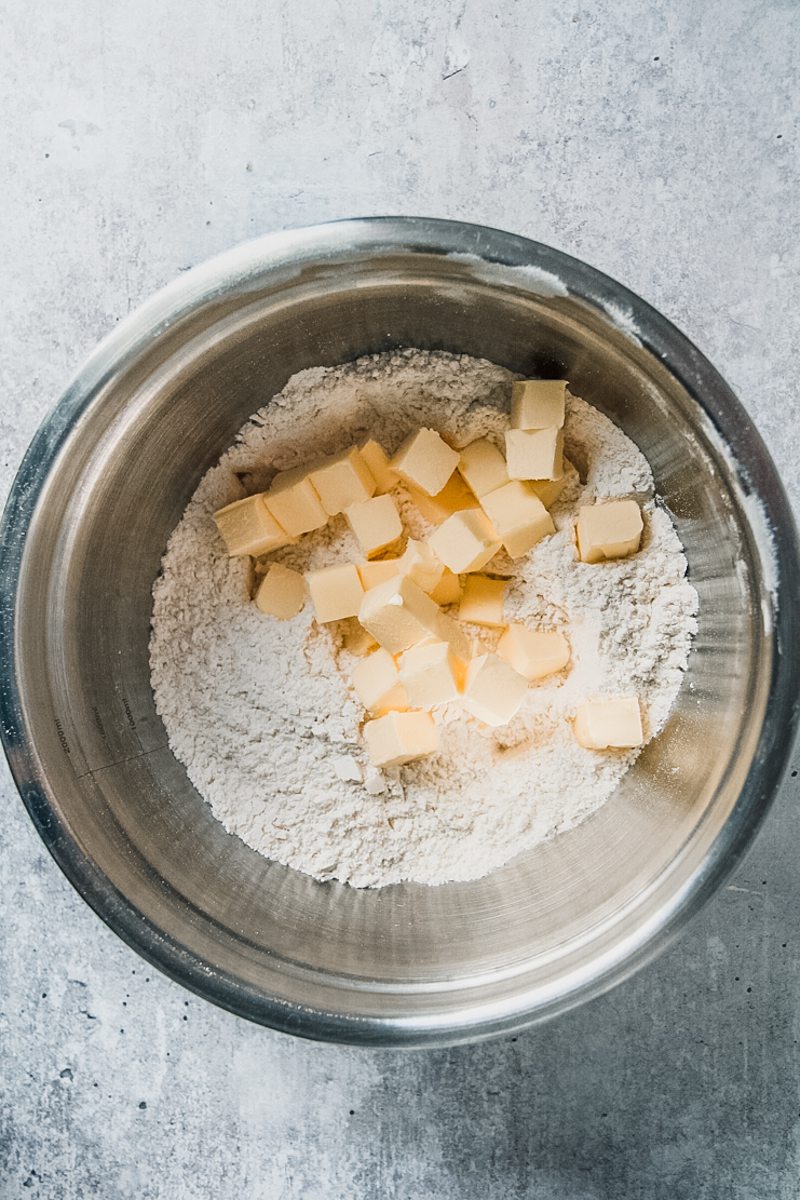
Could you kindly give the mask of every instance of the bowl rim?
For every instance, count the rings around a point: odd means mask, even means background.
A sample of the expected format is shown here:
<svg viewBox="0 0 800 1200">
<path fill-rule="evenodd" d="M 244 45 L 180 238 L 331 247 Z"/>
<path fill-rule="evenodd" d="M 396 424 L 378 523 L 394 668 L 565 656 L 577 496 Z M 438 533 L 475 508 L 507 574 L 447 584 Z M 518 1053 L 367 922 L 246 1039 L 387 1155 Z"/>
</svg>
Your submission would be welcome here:
<svg viewBox="0 0 800 1200">
<path fill-rule="evenodd" d="M 547 245 L 489 227 L 435 218 L 382 216 L 350 218 L 268 234 L 232 247 L 177 277 L 125 317 L 89 354 L 33 437 L 13 481 L 0 524 L 0 639 L 10 650 L 0 667 L 0 736 L 16 787 L 47 849 L 69 881 L 106 924 L 149 963 L 196 994 L 233 1013 L 278 1030 L 318 1040 L 379 1046 L 438 1046 L 477 1041 L 513 1031 L 564 1012 L 622 982 L 669 945 L 740 860 L 767 813 L 788 762 L 800 716 L 800 673 L 793 668 L 800 648 L 800 551 L 792 510 L 776 468 L 756 428 L 729 386 L 696 346 L 669 321 L 632 291 L 585 263 Z M 128 900 L 83 851 L 53 808 L 40 781 L 41 770 L 24 721 L 17 671 L 16 604 L 26 535 L 41 492 L 62 446 L 99 388 L 146 344 L 183 316 L 251 280 L 306 263 L 346 260 L 349 255 L 410 252 L 473 257 L 478 265 L 496 272 L 497 282 L 541 294 L 552 276 L 573 295 L 620 323 L 632 321 L 641 344 L 656 356 L 702 407 L 723 453 L 730 455 L 742 492 L 760 505 L 777 566 L 772 617 L 775 636 L 770 693 L 752 762 L 736 802 L 702 863 L 651 920 L 621 942 L 612 958 L 596 960 L 568 992 L 532 1010 L 522 997 L 498 1011 L 476 1005 L 446 1015 L 408 1018 L 356 1017 L 311 1007 L 301 1008 L 262 994 L 236 977 L 219 970 L 168 936 Z"/>
</svg>

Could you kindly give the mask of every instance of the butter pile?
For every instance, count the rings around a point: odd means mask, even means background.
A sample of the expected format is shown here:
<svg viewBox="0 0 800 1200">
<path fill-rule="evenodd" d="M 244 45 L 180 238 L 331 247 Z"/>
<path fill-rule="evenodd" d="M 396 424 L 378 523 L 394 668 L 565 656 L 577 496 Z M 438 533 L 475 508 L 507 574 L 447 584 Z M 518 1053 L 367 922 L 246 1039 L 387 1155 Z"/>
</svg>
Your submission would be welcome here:
<svg viewBox="0 0 800 1200">
<path fill-rule="evenodd" d="M 230 556 L 263 557 L 343 515 L 364 558 L 301 574 L 277 562 L 270 563 L 253 597 L 260 612 L 283 621 L 300 613 L 310 595 L 317 623 L 350 621 L 345 645 L 362 659 L 352 674 L 352 686 L 367 713 L 363 734 L 370 759 L 376 767 L 398 766 L 438 751 L 435 709 L 453 704 L 493 728 L 511 722 L 534 681 L 570 668 L 570 644 L 564 630 L 532 628 L 504 620 L 504 596 L 510 580 L 492 572 L 491 561 L 501 549 L 518 560 L 556 529 L 549 511 L 575 470 L 564 456 L 563 433 L 567 387 L 565 380 L 526 380 L 512 384 L 510 428 L 505 432 L 505 453 L 486 437 L 455 450 L 432 428 L 420 428 L 409 435 L 391 458 L 375 440 L 277 475 L 268 490 L 230 504 L 213 515 Z M 573 532 L 576 557 L 590 568 L 638 552 L 644 527 L 640 507 L 634 499 L 613 499 L 580 508 Z M 595 751 L 637 747 L 645 740 L 637 696 L 588 696 L 576 711 L 572 726 L 578 744 Z M 434 531 L 426 542 L 407 537 L 393 491 L 401 482 Z M 495 651 L 476 653 L 464 622 L 501 631 Z"/>
</svg>

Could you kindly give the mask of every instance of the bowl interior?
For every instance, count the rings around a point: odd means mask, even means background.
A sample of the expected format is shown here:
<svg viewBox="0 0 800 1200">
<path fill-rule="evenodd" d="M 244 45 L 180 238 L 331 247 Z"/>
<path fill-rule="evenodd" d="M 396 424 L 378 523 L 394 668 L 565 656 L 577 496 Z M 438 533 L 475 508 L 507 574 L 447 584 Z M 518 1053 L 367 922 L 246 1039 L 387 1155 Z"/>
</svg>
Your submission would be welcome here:
<svg viewBox="0 0 800 1200">
<path fill-rule="evenodd" d="M 127 935 L 164 964 L 154 945 L 168 946 L 169 970 L 192 964 L 192 986 L 256 1019 L 309 1033 L 321 1013 L 352 1026 L 342 1035 L 421 1039 L 430 1031 L 489 1026 L 560 1003 L 645 939 L 702 865 L 742 788 L 761 727 L 773 659 L 755 539 L 726 462 L 687 387 L 598 307 L 574 297 L 541 293 L 510 271 L 481 271 L 471 261 L 416 249 L 389 249 L 252 273 L 191 305 L 149 337 L 132 341 L 97 382 L 45 480 L 29 529 L 18 591 L 16 643 L 20 697 L 36 760 L 34 774 L 65 837 L 71 838 L 105 890 L 104 913 L 127 911 Z M 374 892 L 321 883 L 261 858 L 217 824 L 171 752 L 153 704 L 147 660 L 152 588 L 166 541 L 199 479 L 249 416 L 301 369 L 406 345 L 479 355 L 525 374 L 565 375 L 576 392 L 608 414 L 635 440 L 652 464 L 658 491 L 674 517 L 701 601 L 700 626 L 684 685 L 666 729 L 641 757 L 610 801 L 585 823 L 479 881 L 432 888 L 405 884 Z"/>
</svg>

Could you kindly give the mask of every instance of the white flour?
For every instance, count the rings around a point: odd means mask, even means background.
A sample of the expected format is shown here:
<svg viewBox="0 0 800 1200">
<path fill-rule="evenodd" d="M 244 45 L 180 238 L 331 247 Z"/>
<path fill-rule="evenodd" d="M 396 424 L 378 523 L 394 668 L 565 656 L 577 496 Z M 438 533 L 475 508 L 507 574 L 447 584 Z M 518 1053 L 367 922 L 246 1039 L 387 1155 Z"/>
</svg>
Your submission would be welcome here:
<svg viewBox="0 0 800 1200">
<path fill-rule="evenodd" d="M 365 714 L 347 685 L 356 660 L 342 646 L 345 625 L 316 626 L 309 607 L 288 623 L 265 618 L 249 600 L 252 578 L 248 560 L 228 559 L 211 518 L 212 511 L 267 484 L 273 472 L 339 450 L 370 433 L 392 451 L 411 429 L 429 424 L 459 447 L 483 434 L 498 435 L 507 424 L 509 372 L 482 360 L 411 350 L 300 373 L 243 428 L 236 443 L 203 478 L 168 546 L 155 588 L 151 660 L 155 700 L 174 751 L 218 819 L 257 851 L 321 879 L 336 878 L 358 886 L 378 886 L 409 879 L 432 884 L 481 876 L 542 839 L 575 825 L 607 799 L 637 753 L 596 754 L 577 746 L 567 722 L 579 701 L 598 695 L 637 692 L 643 702 L 649 735 L 658 732 L 677 693 L 695 627 L 696 593 L 685 578 L 686 562 L 669 517 L 652 502 L 652 476 L 642 453 L 609 420 L 578 398 L 569 401 L 565 450 L 587 482 L 574 478 L 553 510 L 557 533 L 539 543 L 527 558 L 502 564 L 517 575 L 505 605 L 508 617 L 563 627 L 572 644 L 572 669 L 531 687 L 520 713 L 505 727 L 489 730 L 450 705 L 440 716 L 442 751 L 429 759 L 381 774 L 367 767 L 360 730 Z M 644 499 L 646 528 L 642 551 L 631 559 L 591 566 L 576 562 L 569 535 L 577 502 L 632 493 Z M 273 557 L 302 570 L 360 557 L 342 517 Z M 431 530 L 404 500 L 405 523 L 417 537 Z M 498 636 L 475 628 L 470 631 L 487 646 Z"/>
</svg>

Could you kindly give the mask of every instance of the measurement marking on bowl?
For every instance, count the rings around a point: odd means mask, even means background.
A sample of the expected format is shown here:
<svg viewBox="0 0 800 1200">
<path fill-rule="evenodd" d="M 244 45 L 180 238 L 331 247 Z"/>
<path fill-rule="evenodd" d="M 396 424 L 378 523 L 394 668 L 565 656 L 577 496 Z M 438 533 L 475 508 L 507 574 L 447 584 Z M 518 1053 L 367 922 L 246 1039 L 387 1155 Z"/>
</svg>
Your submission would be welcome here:
<svg viewBox="0 0 800 1200">
<path fill-rule="evenodd" d="M 126 696 L 121 696 L 121 698 L 128 723 L 131 729 L 135 731 L 137 727 L 136 721 L 132 713 L 128 700 Z"/>
<path fill-rule="evenodd" d="M 54 722 L 59 741 L 63 750 L 67 756 L 71 756 L 71 749 L 62 725 L 59 719 L 55 718 Z"/>
<path fill-rule="evenodd" d="M 102 739 L 107 742 L 108 740 L 103 721 L 97 706 L 92 706 L 92 713 L 95 725 Z"/>
<path fill-rule="evenodd" d="M 148 750 L 145 750 L 138 754 L 131 755 L 101 766 L 89 769 L 76 776 L 79 780 L 89 777 L 93 777 L 97 774 L 151 755 L 156 753 L 164 749 L 168 746 L 168 742 L 165 742 Z"/>
</svg>

